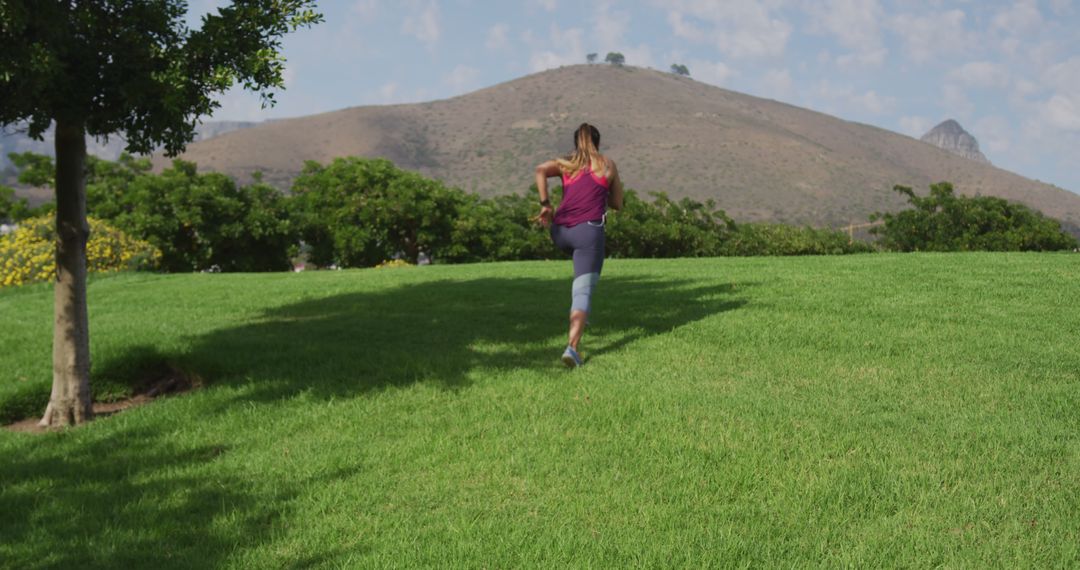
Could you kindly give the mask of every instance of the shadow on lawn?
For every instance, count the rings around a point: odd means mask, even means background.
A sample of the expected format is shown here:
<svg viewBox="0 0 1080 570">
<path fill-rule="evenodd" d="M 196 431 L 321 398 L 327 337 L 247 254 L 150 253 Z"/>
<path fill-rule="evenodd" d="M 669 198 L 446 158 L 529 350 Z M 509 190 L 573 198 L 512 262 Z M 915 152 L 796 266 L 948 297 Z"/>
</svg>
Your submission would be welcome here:
<svg viewBox="0 0 1080 570">
<path fill-rule="evenodd" d="M 244 552 L 269 544 L 289 532 L 290 506 L 299 494 L 355 475 L 351 471 L 321 472 L 311 481 L 252 474 L 246 461 L 230 461 L 228 444 L 183 443 L 169 417 L 159 417 L 149 425 L 71 432 L 11 448 L 19 453 L 0 464 L 0 561 L 21 567 L 210 568 L 244 564 Z M 489 279 L 425 282 L 372 293 L 353 293 L 311 300 L 268 310 L 256 321 L 199 338 L 190 352 L 174 359 L 214 382 L 251 383 L 244 397 L 267 401 L 306 391 L 322 396 L 347 395 L 425 380 L 451 388 L 466 385 L 470 371 L 481 369 L 558 369 L 569 300 L 569 279 Z M 743 305 L 731 286 L 683 279 L 657 280 L 615 276 L 602 280 L 595 300 L 594 325 L 587 331 L 585 350 L 597 366 L 631 343 Z M 102 363 L 101 374 L 121 379 L 147 373 L 162 356 L 152 349 L 134 347 L 115 363 Z M 358 544 L 304 559 L 296 552 L 279 552 L 281 567 L 305 567 L 334 564 L 363 552 Z M 230 434 L 220 434 L 221 442 L 231 441 Z"/>
<path fill-rule="evenodd" d="M 424 282 L 372 293 L 352 293 L 306 301 L 266 311 L 259 320 L 245 326 L 218 331 L 200 339 L 185 358 L 185 365 L 205 374 L 209 382 L 258 379 L 247 397 L 270 400 L 305 390 L 321 396 L 350 395 L 384 387 L 431 380 L 451 389 L 467 384 L 469 371 L 480 369 L 553 369 L 561 366 L 557 359 L 565 345 L 566 317 L 570 300 L 569 279 L 488 278 L 465 281 Z M 733 286 L 680 279 L 646 279 L 617 276 L 601 280 L 594 302 L 593 321 L 582 343 L 586 359 L 607 355 L 643 337 L 662 333 L 715 314 L 743 306 L 744 300 L 733 299 Z"/>
<path fill-rule="evenodd" d="M 168 442 L 170 427 L 163 424 L 162 429 L 135 428 L 105 431 L 70 433 L 23 447 L 24 454 L 0 463 L 0 538 L 0 566 L 47 568 L 214 568 L 234 562 L 231 557 L 259 544 L 271 541 L 275 532 L 287 527 L 289 500 L 296 496 L 297 482 L 277 482 L 253 490 L 250 475 L 237 466 L 235 474 L 212 464 L 230 451 L 226 445 L 186 446 Z M 331 480 L 339 475 L 331 473 L 319 477 Z M 298 561 L 297 567 L 313 561 Z M 327 553 L 331 558 L 342 553 Z M 319 485 L 319 481 L 301 483 Z"/>
</svg>

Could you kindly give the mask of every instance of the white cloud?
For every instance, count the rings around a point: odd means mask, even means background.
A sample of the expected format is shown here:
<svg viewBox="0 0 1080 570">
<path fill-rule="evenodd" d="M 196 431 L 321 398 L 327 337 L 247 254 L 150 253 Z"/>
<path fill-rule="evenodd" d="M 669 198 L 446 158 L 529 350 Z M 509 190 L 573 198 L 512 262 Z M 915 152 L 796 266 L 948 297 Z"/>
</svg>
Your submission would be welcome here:
<svg viewBox="0 0 1080 570">
<path fill-rule="evenodd" d="M 438 4 L 434 2 L 429 2 L 422 6 L 414 5 L 402 24 L 401 32 L 412 36 L 432 47 L 440 38 L 440 21 Z"/>
<path fill-rule="evenodd" d="M 1050 66 L 1043 72 L 1043 83 L 1061 91 L 1068 92 L 1074 95 L 1080 95 L 1080 56 L 1074 56 L 1066 60 Z"/>
<path fill-rule="evenodd" d="M 217 99 L 222 105 L 212 114 L 212 119 L 217 120 L 250 121 L 261 121 L 268 117 L 271 109 L 263 109 L 260 97 L 256 94 L 247 91 L 238 86 L 230 89 Z"/>
<path fill-rule="evenodd" d="M 1047 136 L 1064 135 L 1069 133 L 1080 134 L 1080 56 L 1074 56 L 1049 66 L 1042 71 L 1039 83 L 1025 82 L 1018 86 L 1016 95 L 1021 98 L 1022 103 L 1031 103 L 1026 105 L 1026 112 L 1037 122 L 1040 132 L 1051 133 Z M 1047 92 L 1036 100 L 1027 99 L 1038 95 L 1043 91 Z"/>
<path fill-rule="evenodd" d="M 1015 37 L 1010 37 L 1003 40 L 999 43 L 999 49 L 1007 55 L 1011 56 L 1016 55 L 1022 43 L 1020 40 Z"/>
<path fill-rule="evenodd" d="M 880 95 L 874 90 L 869 90 L 864 93 L 853 95 L 850 100 L 872 114 L 879 115 L 885 112 L 892 107 L 895 102 L 894 98 Z"/>
<path fill-rule="evenodd" d="M 834 58 L 831 51 L 825 50 L 818 53 L 818 63 L 823 65 L 834 64 L 841 69 L 862 68 L 875 68 L 884 65 L 889 52 L 882 40 L 881 26 L 885 19 L 885 12 L 877 0 L 828 0 L 824 1 L 802 0 L 802 11 L 806 12 L 809 20 L 807 27 L 808 32 L 835 38 L 841 49 L 851 50 Z"/>
<path fill-rule="evenodd" d="M 613 9 L 615 2 L 611 0 L 605 0 L 597 3 L 594 9 L 589 30 L 590 44 L 596 49 L 598 54 L 605 54 L 609 51 L 617 51 L 624 54 L 628 65 L 644 67 L 655 67 L 651 48 L 646 44 L 640 44 L 633 46 L 627 44 L 625 36 L 630 24 L 630 15 L 623 11 Z"/>
<path fill-rule="evenodd" d="M 783 55 L 793 27 L 777 15 L 779 4 L 775 1 L 731 0 L 722 1 L 704 0 L 655 0 L 655 4 L 668 9 L 668 22 L 675 35 L 696 43 L 712 44 L 726 56 L 737 59 L 745 58 L 778 57 Z"/>
<path fill-rule="evenodd" d="M 296 75 L 296 66 L 286 63 L 282 71 L 282 78 L 284 86 L 287 89 L 295 85 Z"/>
<path fill-rule="evenodd" d="M 1040 86 L 1033 82 L 1027 79 L 1020 79 L 1013 85 L 1013 95 L 1015 99 L 1021 101 L 1034 94 L 1040 91 Z"/>
<path fill-rule="evenodd" d="M 793 91 L 793 83 L 790 72 L 786 69 L 777 70 L 768 70 L 762 77 L 761 83 L 764 96 L 778 100 L 789 99 Z"/>
<path fill-rule="evenodd" d="M 687 65 L 692 77 L 696 80 L 713 85 L 722 87 L 727 85 L 729 80 L 737 76 L 738 72 L 723 62 L 715 62 L 703 60 L 690 60 Z"/>
<path fill-rule="evenodd" d="M 1020 0 L 1009 7 L 999 10 L 994 18 L 993 27 L 999 30 L 1003 30 L 1014 35 L 1021 35 L 1037 31 L 1044 22 L 1035 0 Z"/>
<path fill-rule="evenodd" d="M 1074 131 L 1080 133 L 1080 96 L 1065 94 L 1055 94 L 1049 100 L 1045 102 L 1042 108 L 1042 118 L 1049 126 L 1062 131 Z"/>
<path fill-rule="evenodd" d="M 362 96 L 363 104 L 405 104 L 431 100 L 437 96 L 445 96 L 445 89 L 437 93 L 426 87 L 418 87 L 409 91 L 396 81 L 388 81 L 374 89 L 366 91 Z"/>
<path fill-rule="evenodd" d="M 590 32 L 599 42 L 600 49 L 619 49 L 623 41 L 623 37 L 629 25 L 630 19 L 629 15 L 623 11 L 613 10 L 613 1 L 607 0 L 597 3 L 593 14 L 593 24 Z"/>
<path fill-rule="evenodd" d="M 1050 0 L 1051 9 L 1055 15 L 1061 16 L 1071 14 L 1073 10 L 1072 0 Z"/>
<path fill-rule="evenodd" d="M 509 28 L 505 23 L 498 23 L 490 27 L 488 31 L 485 47 L 490 50 L 501 50 L 507 48 L 509 44 L 508 36 Z"/>
<path fill-rule="evenodd" d="M 878 49 L 869 51 L 857 51 L 852 53 L 841 55 L 836 58 L 836 65 L 842 68 L 859 67 L 880 67 L 884 62 L 888 54 L 888 50 L 883 47 Z"/>
<path fill-rule="evenodd" d="M 395 102 L 399 87 L 398 83 L 391 81 L 380 86 L 377 91 L 379 102 L 386 103 Z"/>
<path fill-rule="evenodd" d="M 951 71 L 948 76 L 951 80 L 958 81 L 968 86 L 987 88 L 1005 87 L 1009 81 L 1009 73 L 1002 65 L 988 61 L 976 61 L 967 63 Z"/>
<path fill-rule="evenodd" d="M 944 85 L 942 93 L 942 103 L 947 116 L 962 118 L 969 118 L 974 111 L 974 105 L 968 97 L 962 87 L 956 84 L 949 83 Z"/>
<path fill-rule="evenodd" d="M 810 29 L 815 32 L 827 34 L 836 38 L 840 45 L 852 51 L 837 58 L 837 64 L 843 67 L 861 66 L 877 67 L 883 64 L 888 51 L 882 44 L 881 22 L 884 16 L 884 12 L 878 0 L 828 0 L 823 2 L 803 0 L 803 8 L 810 17 Z"/>
<path fill-rule="evenodd" d="M 929 13 L 924 15 L 899 14 L 890 19 L 889 24 L 890 29 L 903 40 L 906 52 L 913 61 L 920 63 L 946 55 L 954 55 L 966 52 L 974 42 L 972 34 L 966 29 L 966 14 L 961 10 L 955 9 L 950 11 Z"/>
<path fill-rule="evenodd" d="M 536 4 L 537 4 L 545 10 L 549 12 L 552 12 L 556 10 L 558 6 L 558 0 L 535 0 Z"/>
<path fill-rule="evenodd" d="M 480 70 L 466 65 L 458 65 L 449 73 L 443 77 L 443 82 L 450 87 L 455 94 L 458 94 L 470 90 L 475 87 L 480 74 Z"/>
<path fill-rule="evenodd" d="M 817 86 L 814 94 L 825 110 L 837 110 L 846 114 L 852 110 L 858 111 L 874 115 L 881 115 L 891 110 L 896 104 L 895 98 L 881 95 L 872 89 L 860 92 L 849 86 L 835 86 L 827 80 L 823 80 Z"/>
<path fill-rule="evenodd" d="M 914 138 L 921 138 L 931 127 L 931 121 L 925 117 L 919 116 L 902 116 L 898 122 L 902 132 Z"/>
<path fill-rule="evenodd" d="M 548 36 L 539 39 L 530 34 L 526 34 L 525 39 L 533 48 L 533 52 L 530 58 L 530 69 L 535 72 L 559 67 L 565 65 L 571 65 L 585 62 L 586 51 L 583 46 L 584 31 L 579 28 L 563 28 L 553 25 Z M 545 49 L 552 46 L 557 46 L 557 50 Z"/>
<path fill-rule="evenodd" d="M 640 44 L 640 45 L 631 47 L 626 47 L 619 50 L 626 58 L 626 64 L 641 67 L 657 68 L 651 49 L 647 44 Z"/>
<path fill-rule="evenodd" d="M 351 12 L 359 16 L 360 19 L 364 21 L 368 21 L 372 20 L 377 12 L 378 7 L 377 0 L 354 0 L 351 8 Z"/>
<path fill-rule="evenodd" d="M 1002 116 L 988 116 L 980 119 L 973 125 L 971 132 L 979 142 L 982 151 L 990 155 L 1007 153 L 1010 149 L 1014 135 L 1009 122 Z"/>
</svg>

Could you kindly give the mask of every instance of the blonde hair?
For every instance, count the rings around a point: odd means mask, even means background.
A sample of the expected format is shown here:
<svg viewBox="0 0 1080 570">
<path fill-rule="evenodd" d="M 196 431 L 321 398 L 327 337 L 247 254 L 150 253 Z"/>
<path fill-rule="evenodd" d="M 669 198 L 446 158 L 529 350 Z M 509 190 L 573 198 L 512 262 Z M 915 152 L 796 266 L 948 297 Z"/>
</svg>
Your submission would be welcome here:
<svg viewBox="0 0 1080 570">
<path fill-rule="evenodd" d="M 587 165 L 595 172 L 597 168 L 605 166 L 605 161 L 598 149 L 600 138 L 600 134 L 597 128 L 587 123 L 582 123 L 575 132 L 574 140 L 575 150 L 564 158 L 556 159 L 559 167 L 565 175 L 573 177 Z"/>
</svg>

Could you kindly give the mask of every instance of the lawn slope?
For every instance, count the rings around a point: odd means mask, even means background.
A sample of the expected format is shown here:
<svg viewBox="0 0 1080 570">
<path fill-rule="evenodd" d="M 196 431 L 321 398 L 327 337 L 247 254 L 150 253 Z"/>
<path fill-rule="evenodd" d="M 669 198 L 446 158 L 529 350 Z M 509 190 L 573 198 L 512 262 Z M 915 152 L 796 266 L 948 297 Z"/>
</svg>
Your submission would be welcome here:
<svg viewBox="0 0 1080 570">
<path fill-rule="evenodd" d="M 0 432 L 0 567 L 590 567 L 965 566 L 1056 567 L 1080 565 L 1080 286 L 1080 256 L 1043 254 L 883 255 L 816 258 L 608 261 L 583 348 L 587 367 L 573 372 L 559 367 L 571 275 L 568 261 L 261 275 L 125 275 L 94 279 L 89 288 L 95 383 L 121 385 L 144 364 L 161 360 L 204 377 L 204 388 L 95 421 L 78 429 L 43 435 Z M 51 291 L 40 286 L 0 292 L 1 398 L 48 388 Z"/>
</svg>

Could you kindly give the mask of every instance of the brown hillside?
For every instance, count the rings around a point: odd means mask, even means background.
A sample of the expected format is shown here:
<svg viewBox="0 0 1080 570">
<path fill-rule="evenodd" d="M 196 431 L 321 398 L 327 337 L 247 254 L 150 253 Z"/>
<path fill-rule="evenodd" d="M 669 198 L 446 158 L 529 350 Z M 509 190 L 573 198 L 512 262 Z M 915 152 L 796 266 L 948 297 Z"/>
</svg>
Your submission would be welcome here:
<svg viewBox="0 0 1080 570">
<path fill-rule="evenodd" d="M 398 165 L 486 195 L 521 191 L 530 185 L 534 164 L 570 149 L 572 131 L 582 120 L 598 125 L 603 135 L 601 149 L 617 160 L 627 186 L 642 191 L 664 191 L 675 197 L 712 198 L 737 220 L 771 220 L 819 225 L 837 225 L 862 222 L 875 210 L 894 210 L 904 205 L 890 189 L 897 183 L 924 189 L 933 181 L 952 180 L 962 193 L 993 195 L 1024 202 L 1056 218 L 1080 225 L 1080 195 L 955 155 L 909 137 L 770 100 L 745 95 L 654 70 L 604 65 L 580 65 L 542 72 L 450 99 L 418 104 L 359 107 L 265 124 L 191 145 L 184 158 L 210 170 L 224 172 L 246 181 L 254 171 L 262 171 L 266 180 L 286 188 L 307 159 L 325 162 L 346 155 L 387 157 Z"/>
</svg>

